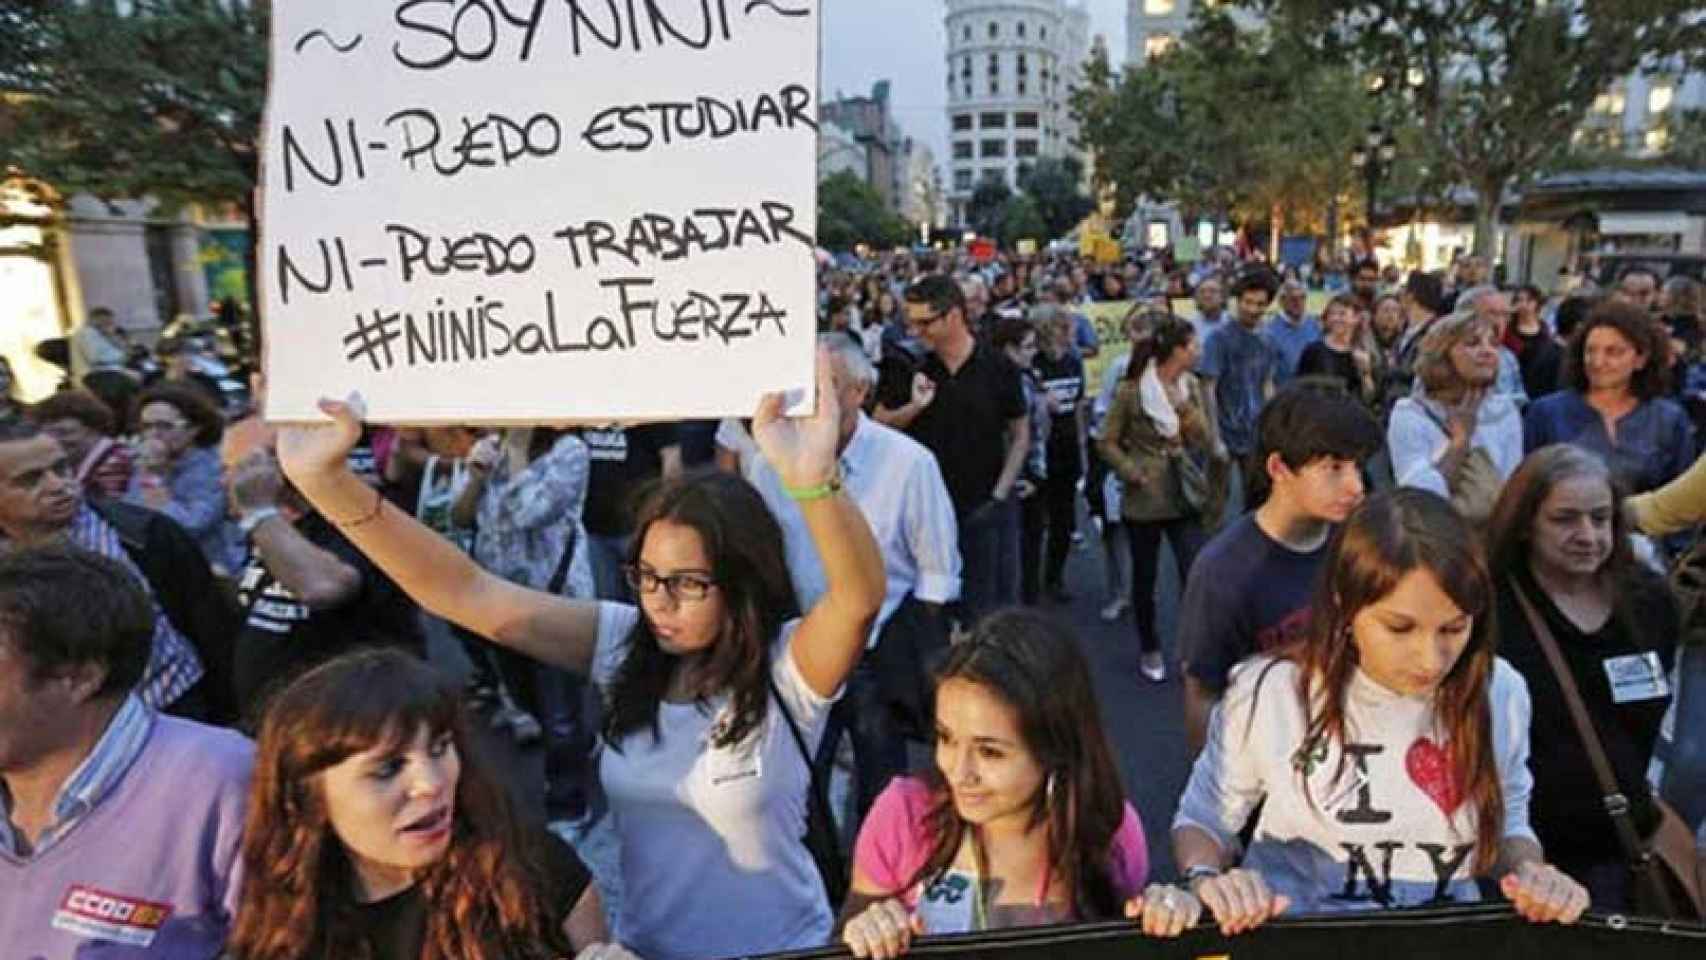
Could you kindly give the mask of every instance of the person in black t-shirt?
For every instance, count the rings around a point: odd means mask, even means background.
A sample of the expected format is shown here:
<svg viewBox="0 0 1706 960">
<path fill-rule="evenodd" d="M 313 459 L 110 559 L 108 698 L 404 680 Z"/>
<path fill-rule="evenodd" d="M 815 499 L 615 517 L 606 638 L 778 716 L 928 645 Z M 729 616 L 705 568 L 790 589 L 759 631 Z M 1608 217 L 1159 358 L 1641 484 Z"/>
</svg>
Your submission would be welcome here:
<svg viewBox="0 0 1706 960">
<path fill-rule="evenodd" d="M 573 850 L 544 828 L 524 828 L 511 811 L 506 793 L 478 755 L 455 685 L 425 663 L 393 651 L 369 650 L 340 657 L 305 673 L 281 692 L 266 712 L 257 746 L 255 785 L 241 852 L 246 881 L 236 913 L 229 954 L 237 960 L 364 956 L 379 960 L 415 960 L 426 955 L 482 960 L 542 960 L 575 954 L 608 938 L 600 896 Z M 630 953 L 603 943 L 593 955 L 612 960 L 632 960 Z"/>
<path fill-rule="evenodd" d="M 1357 339 L 1359 301 L 1347 294 L 1342 294 L 1332 299 L 1322 313 L 1323 338 L 1306 346 L 1301 354 L 1295 374 L 1299 377 L 1313 376 L 1326 377 L 1343 383 L 1348 394 L 1365 402 L 1372 402 L 1376 393 L 1373 358 Z"/>
<path fill-rule="evenodd" d="M 1031 319 L 1044 349 L 1034 360 L 1035 370 L 1047 394 L 1051 419 L 1046 445 L 1047 471 L 1043 489 L 1046 529 L 1045 561 L 1043 569 L 1045 590 L 1055 603 L 1071 602 L 1063 587 L 1063 576 L 1076 518 L 1077 485 L 1084 472 L 1083 455 L 1087 424 L 1084 363 L 1073 348 L 1074 329 L 1072 316 L 1059 306 L 1033 308 Z"/>
<path fill-rule="evenodd" d="M 591 459 L 588 491 L 582 517 L 588 535 L 596 595 L 601 599 L 629 602 L 633 599 L 620 569 L 627 559 L 634 520 L 634 509 L 646 485 L 660 477 L 667 479 L 681 474 L 682 464 L 678 424 L 660 423 L 629 427 L 616 426 L 581 431 L 582 440 L 588 445 Z"/>
<path fill-rule="evenodd" d="M 1513 296 L 1513 320 L 1507 328 L 1503 343 L 1517 358 L 1521 371 L 1524 389 L 1530 400 L 1536 400 L 1558 390 L 1563 366 L 1563 349 L 1558 339 L 1541 318 L 1540 312 L 1545 303 L 1544 294 L 1534 285 L 1524 285 L 1516 290 Z"/>
<path fill-rule="evenodd" d="M 418 655 L 425 651 L 414 604 L 328 521 L 310 508 L 283 477 L 272 451 L 262 446 L 247 454 L 228 476 L 228 494 L 247 544 L 236 582 L 242 622 L 233 650 L 234 701 L 252 729 L 267 696 L 309 666 L 364 645 L 393 645 Z M 338 520 L 358 524 L 359 516 Z"/>
<path fill-rule="evenodd" d="M 1028 417 L 1019 371 L 999 350 L 975 338 L 968 325 L 964 294 L 951 278 L 928 275 L 909 288 L 904 297 L 909 329 L 929 351 L 912 380 L 909 399 L 898 407 L 881 402 L 874 416 L 879 422 L 906 432 L 935 454 L 958 518 L 962 566 L 962 611 L 965 625 L 993 608 L 1016 602 L 1019 576 L 1018 516 L 1012 495 L 1030 445 Z"/>
<path fill-rule="evenodd" d="M 1621 497 L 1603 460 L 1578 446 L 1558 444 L 1531 453 L 1505 485 L 1488 527 L 1489 559 L 1498 579 L 1499 652 L 1525 678 L 1533 705 L 1532 729 L 1547 735 L 1532 737 L 1529 766 L 1535 780 L 1530 803 L 1530 821 L 1550 860 L 1589 888 L 1595 911 L 1620 912 L 1633 905 L 1629 857 L 1623 850 L 1556 674 L 1517 596 L 1528 599 L 1557 644 L 1607 755 L 1637 832 L 1645 838 L 1658 826 L 1660 813 L 1646 776 L 1663 717 L 1672 700 L 1670 681 L 1681 617 L 1665 583 L 1634 559 Z"/>
</svg>

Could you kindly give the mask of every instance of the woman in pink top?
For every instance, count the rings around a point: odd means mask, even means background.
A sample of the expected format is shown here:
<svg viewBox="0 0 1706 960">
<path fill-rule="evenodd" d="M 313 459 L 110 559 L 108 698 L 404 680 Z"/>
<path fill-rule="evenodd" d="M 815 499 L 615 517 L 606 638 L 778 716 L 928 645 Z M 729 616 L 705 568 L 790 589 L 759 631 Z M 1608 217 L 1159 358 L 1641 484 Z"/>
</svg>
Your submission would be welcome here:
<svg viewBox="0 0 1706 960">
<path fill-rule="evenodd" d="M 914 935 L 952 933 L 1142 915 L 1150 933 L 1178 933 L 1167 908 L 1182 897 L 1159 886 L 1146 891 L 1147 849 L 1142 826 L 1126 798 L 1100 720 L 1098 704 L 1085 662 L 1072 635 L 1033 611 L 1009 610 L 984 619 L 969 640 L 954 647 L 936 677 L 936 765 L 917 776 L 896 778 L 876 800 L 857 838 L 850 897 L 844 912 L 843 940 L 857 957 L 885 960 L 906 952 Z"/>
</svg>

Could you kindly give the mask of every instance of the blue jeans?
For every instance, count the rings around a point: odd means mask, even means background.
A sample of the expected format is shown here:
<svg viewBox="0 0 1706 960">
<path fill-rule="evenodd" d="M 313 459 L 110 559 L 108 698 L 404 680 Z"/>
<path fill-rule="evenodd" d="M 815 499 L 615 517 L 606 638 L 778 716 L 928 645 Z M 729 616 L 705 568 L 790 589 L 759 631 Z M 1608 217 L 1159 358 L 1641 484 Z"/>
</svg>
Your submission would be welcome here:
<svg viewBox="0 0 1706 960">
<path fill-rule="evenodd" d="M 1019 593 L 1021 548 L 1020 514 L 1017 503 L 1010 499 L 1006 501 L 990 500 L 966 514 L 959 520 L 959 541 L 962 563 L 962 583 L 961 606 L 965 626 L 969 627 L 992 610 L 1017 603 Z"/>
</svg>

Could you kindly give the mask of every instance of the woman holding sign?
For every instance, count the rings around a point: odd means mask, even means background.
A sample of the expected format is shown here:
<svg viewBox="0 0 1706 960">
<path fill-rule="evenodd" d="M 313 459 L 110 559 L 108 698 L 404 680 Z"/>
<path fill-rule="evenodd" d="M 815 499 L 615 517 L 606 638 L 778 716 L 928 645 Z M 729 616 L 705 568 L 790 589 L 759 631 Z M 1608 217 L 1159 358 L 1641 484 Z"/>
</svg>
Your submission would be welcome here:
<svg viewBox="0 0 1706 960">
<path fill-rule="evenodd" d="M 624 891 L 619 928 L 624 943 L 649 960 L 696 960 L 818 946 L 828 940 L 833 922 L 820 877 L 804 842 L 809 768 L 790 726 L 815 750 L 830 706 L 860 655 L 886 589 L 882 560 L 864 517 L 840 489 L 837 464 L 838 409 L 829 358 L 817 359 L 817 410 L 807 419 L 784 419 L 780 394 L 764 397 L 752 423 L 754 439 L 802 510 L 827 575 L 828 593 L 800 620 L 787 620 L 795 606 L 779 529 L 756 493 L 739 478 L 718 474 L 692 476 L 664 486 L 642 508 L 627 573 L 641 606 L 571 600 L 515 585 L 483 572 L 460 551 L 379 498 L 347 470 L 344 458 L 361 433 L 358 413 L 347 404 L 324 401 L 331 425 L 288 428 L 280 435 L 280 458 L 299 490 L 429 611 L 534 658 L 588 675 L 602 689 L 608 707 L 600 771 L 620 843 Z M 730 922 L 729 904 L 740 906 L 738 922 Z"/>
<path fill-rule="evenodd" d="M 1501 654 L 1523 675 L 1533 695 L 1535 727 L 1551 734 L 1534 740 L 1530 763 L 1535 782 L 1531 814 L 1536 833 L 1558 863 L 1589 886 L 1596 909 L 1620 912 L 1633 906 L 1629 854 L 1623 849 L 1564 689 L 1546 648 L 1551 646 L 1566 665 L 1629 808 L 1629 818 L 1638 836 L 1649 837 L 1660 824 L 1663 810 L 1648 785 L 1647 770 L 1671 696 L 1669 678 L 1675 661 L 1680 615 L 1666 583 L 1635 560 L 1621 496 L 1604 459 L 1575 445 L 1552 445 L 1530 454 L 1506 485 L 1492 515 L 1488 556 L 1500 575 L 1498 603 Z"/>
<path fill-rule="evenodd" d="M 1521 676 L 1493 653 L 1494 586 L 1475 534 L 1448 502 L 1432 493 L 1407 489 L 1370 499 L 1341 527 L 1325 561 L 1307 638 L 1292 648 L 1251 659 L 1234 670 L 1230 690 L 1214 712 L 1209 738 L 1194 767 L 1172 830 L 1175 859 L 1194 896 L 1230 935 L 1248 930 L 1279 914 L 1339 912 L 1480 900 L 1477 878 L 1492 878 L 1525 919 L 1573 923 L 1589 905 L 1587 890 L 1547 862 L 1529 824 L 1529 695 Z M 1256 837 L 1239 863 L 1238 836 L 1254 813 Z"/>
</svg>

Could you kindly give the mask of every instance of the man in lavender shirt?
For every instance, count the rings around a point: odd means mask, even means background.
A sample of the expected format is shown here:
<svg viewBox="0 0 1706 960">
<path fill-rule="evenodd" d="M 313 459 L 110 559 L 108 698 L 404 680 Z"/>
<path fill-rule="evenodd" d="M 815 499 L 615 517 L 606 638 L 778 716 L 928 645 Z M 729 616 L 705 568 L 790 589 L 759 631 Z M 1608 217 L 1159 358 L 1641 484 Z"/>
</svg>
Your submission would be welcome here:
<svg viewBox="0 0 1706 960">
<path fill-rule="evenodd" d="M 26 547 L 0 556 L 0 892 L 0 941 L 9 956 L 59 960 L 97 956 L 210 960 L 220 954 L 233 918 L 240 885 L 240 848 L 246 793 L 253 762 L 252 745 L 239 734 L 156 713 L 133 691 L 149 657 L 155 627 L 152 607 L 131 573 L 115 560 L 73 546 Z"/>
</svg>

